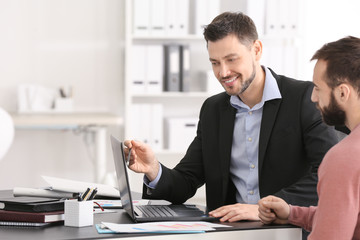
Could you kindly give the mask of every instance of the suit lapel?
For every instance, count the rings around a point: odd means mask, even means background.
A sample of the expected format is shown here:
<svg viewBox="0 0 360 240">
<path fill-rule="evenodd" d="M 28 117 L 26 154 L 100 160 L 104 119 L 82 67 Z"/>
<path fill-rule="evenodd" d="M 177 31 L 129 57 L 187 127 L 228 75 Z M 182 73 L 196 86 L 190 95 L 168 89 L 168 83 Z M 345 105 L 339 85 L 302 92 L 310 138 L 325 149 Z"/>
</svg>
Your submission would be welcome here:
<svg viewBox="0 0 360 240">
<path fill-rule="evenodd" d="M 273 99 L 275 100 L 268 101 L 264 104 L 263 113 L 262 117 L 260 130 L 259 145 L 259 160 L 258 158 L 259 164 L 259 176 L 261 176 L 261 171 L 266 151 L 271 134 L 273 127 L 275 123 L 278 111 L 281 103 L 281 99 Z"/>
<path fill-rule="evenodd" d="M 220 159 L 222 178 L 223 200 L 225 201 L 226 199 L 229 180 L 229 174 L 231 154 L 233 136 L 234 122 L 236 111 L 235 107 L 234 109 L 229 103 L 221 109 L 220 117 L 219 136 L 220 136 L 219 143 L 219 147 Z"/>
</svg>

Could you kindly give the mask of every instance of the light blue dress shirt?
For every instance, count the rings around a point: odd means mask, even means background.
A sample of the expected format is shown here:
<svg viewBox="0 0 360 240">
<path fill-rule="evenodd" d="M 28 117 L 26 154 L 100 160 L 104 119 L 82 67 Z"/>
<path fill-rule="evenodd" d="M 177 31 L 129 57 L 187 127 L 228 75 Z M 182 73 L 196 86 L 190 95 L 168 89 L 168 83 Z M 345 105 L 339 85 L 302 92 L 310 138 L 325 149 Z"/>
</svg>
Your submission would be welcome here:
<svg viewBox="0 0 360 240">
<path fill-rule="evenodd" d="M 263 109 L 264 103 L 269 100 L 282 98 L 276 81 L 268 68 L 261 66 L 265 71 L 265 82 L 262 100 L 250 109 L 247 105 L 242 102 L 238 96 L 231 96 L 230 101 L 231 105 L 237 110 L 234 127 L 230 167 L 230 176 L 237 190 L 236 197 L 237 202 L 241 203 L 256 204 L 260 200 L 259 187 L 258 164 L 259 142 L 259 138 Z"/>
<path fill-rule="evenodd" d="M 265 71 L 265 82 L 262 100 L 251 109 L 240 100 L 238 96 L 231 96 L 230 101 L 231 105 L 237 110 L 234 128 L 230 170 L 231 177 L 237 189 L 236 198 L 237 202 L 242 203 L 256 204 L 260 198 L 259 190 L 258 171 L 258 160 L 259 138 L 263 107 L 265 102 L 274 99 L 279 99 L 281 96 L 277 83 L 275 79 L 268 68 L 261 66 Z M 155 180 L 150 182 L 146 176 L 144 176 L 144 184 L 151 189 L 155 189 L 162 173 L 162 169 L 160 164 L 159 172 Z"/>
</svg>

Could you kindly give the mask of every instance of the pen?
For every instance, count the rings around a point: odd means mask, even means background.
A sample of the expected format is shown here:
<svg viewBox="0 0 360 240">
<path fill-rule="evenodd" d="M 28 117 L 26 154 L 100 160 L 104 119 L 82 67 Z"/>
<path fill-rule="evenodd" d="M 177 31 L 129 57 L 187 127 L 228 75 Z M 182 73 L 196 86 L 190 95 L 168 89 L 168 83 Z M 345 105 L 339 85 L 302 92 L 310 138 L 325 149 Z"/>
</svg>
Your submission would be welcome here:
<svg viewBox="0 0 360 240">
<path fill-rule="evenodd" d="M 90 190 L 90 188 L 86 188 L 88 189 L 81 195 L 81 200 L 80 201 L 86 200 L 85 199 L 85 197 L 89 194 Z"/>
<path fill-rule="evenodd" d="M 129 151 L 128 156 L 126 162 L 127 160 L 127 164 L 129 167 L 130 163 L 130 159 L 131 153 L 132 148 L 129 148 Z"/>
<path fill-rule="evenodd" d="M 91 195 L 94 189 L 95 188 L 91 188 L 89 192 L 88 191 L 88 195 L 87 193 L 86 195 L 83 199 L 83 201 L 85 201 L 89 200 L 89 198 Z"/>
<path fill-rule="evenodd" d="M 78 193 L 77 199 L 78 201 L 82 201 L 82 194 L 80 193 Z"/>
<path fill-rule="evenodd" d="M 97 188 L 95 188 L 92 192 L 89 198 L 87 199 L 89 200 L 93 200 L 97 192 Z"/>
</svg>

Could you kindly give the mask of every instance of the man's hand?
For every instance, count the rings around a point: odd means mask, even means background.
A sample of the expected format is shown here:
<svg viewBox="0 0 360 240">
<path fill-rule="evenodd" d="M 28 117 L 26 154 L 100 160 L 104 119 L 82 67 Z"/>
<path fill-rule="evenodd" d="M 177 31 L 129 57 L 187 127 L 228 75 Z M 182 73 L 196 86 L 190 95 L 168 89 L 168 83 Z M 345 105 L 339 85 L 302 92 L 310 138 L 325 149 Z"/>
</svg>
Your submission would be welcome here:
<svg viewBox="0 0 360 240">
<path fill-rule="evenodd" d="M 259 220 L 258 213 L 258 205 L 247 204 L 243 204 L 237 203 L 238 204 L 228 205 L 224 206 L 209 212 L 209 215 L 220 219 L 221 222 L 234 222 L 242 220 Z"/>
<path fill-rule="evenodd" d="M 129 163 L 129 168 L 133 171 L 139 173 L 144 173 L 150 181 L 153 181 L 156 177 L 158 173 L 159 169 L 159 163 L 149 145 L 146 144 L 139 141 L 131 140 L 127 140 L 123 143 L 127 148 L 124 149 L 126 160 L 128 157 L 130 147 L 131 149 L 131 153 Z"/>
<path fill-rule="evenodd" d="M 278 224 L 287 224 L 288 222 L 288 218 L 290 214 L 290 208 L 288 204 L 282 199 L 277 197 L 272 196 L 268 196 L 260 200 L 258 204 L 259 204 L 259 217 L 261 221 L 265 224 L 275 223 Z"/>
</svg>

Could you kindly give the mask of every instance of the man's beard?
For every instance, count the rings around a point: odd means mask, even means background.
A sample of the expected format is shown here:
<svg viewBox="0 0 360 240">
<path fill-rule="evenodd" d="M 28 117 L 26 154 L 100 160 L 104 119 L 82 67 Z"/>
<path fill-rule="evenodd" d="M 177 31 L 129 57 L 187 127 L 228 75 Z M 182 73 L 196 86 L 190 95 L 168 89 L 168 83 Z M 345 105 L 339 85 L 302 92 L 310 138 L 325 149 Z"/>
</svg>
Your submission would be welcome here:
<svg viewBox="0 0 360 240">
<path fill-rule="evenodd" d="M 331 92 L 330 97 L 330 102 L 328 106 L 323 108 L 320 108 L 318 104 L 317 106 L 320 110 L 322 115 L 323 121 L 327 124 L 331 126 L 344 126 L 345 124 L 346 116 L 345 111 L 342 110 L 339 105 L 334 96 L 333 92 Z"/>
<path fill-rule="evenodd" d="M 255 66 L 253 63 L 253 71 L 250 77 L 243 82 L 242 87 L 240 90 L 241 91 L 237 94 L 239 95 L 246 91 L 255 78 L 256 74 Z"/>
</svg>

